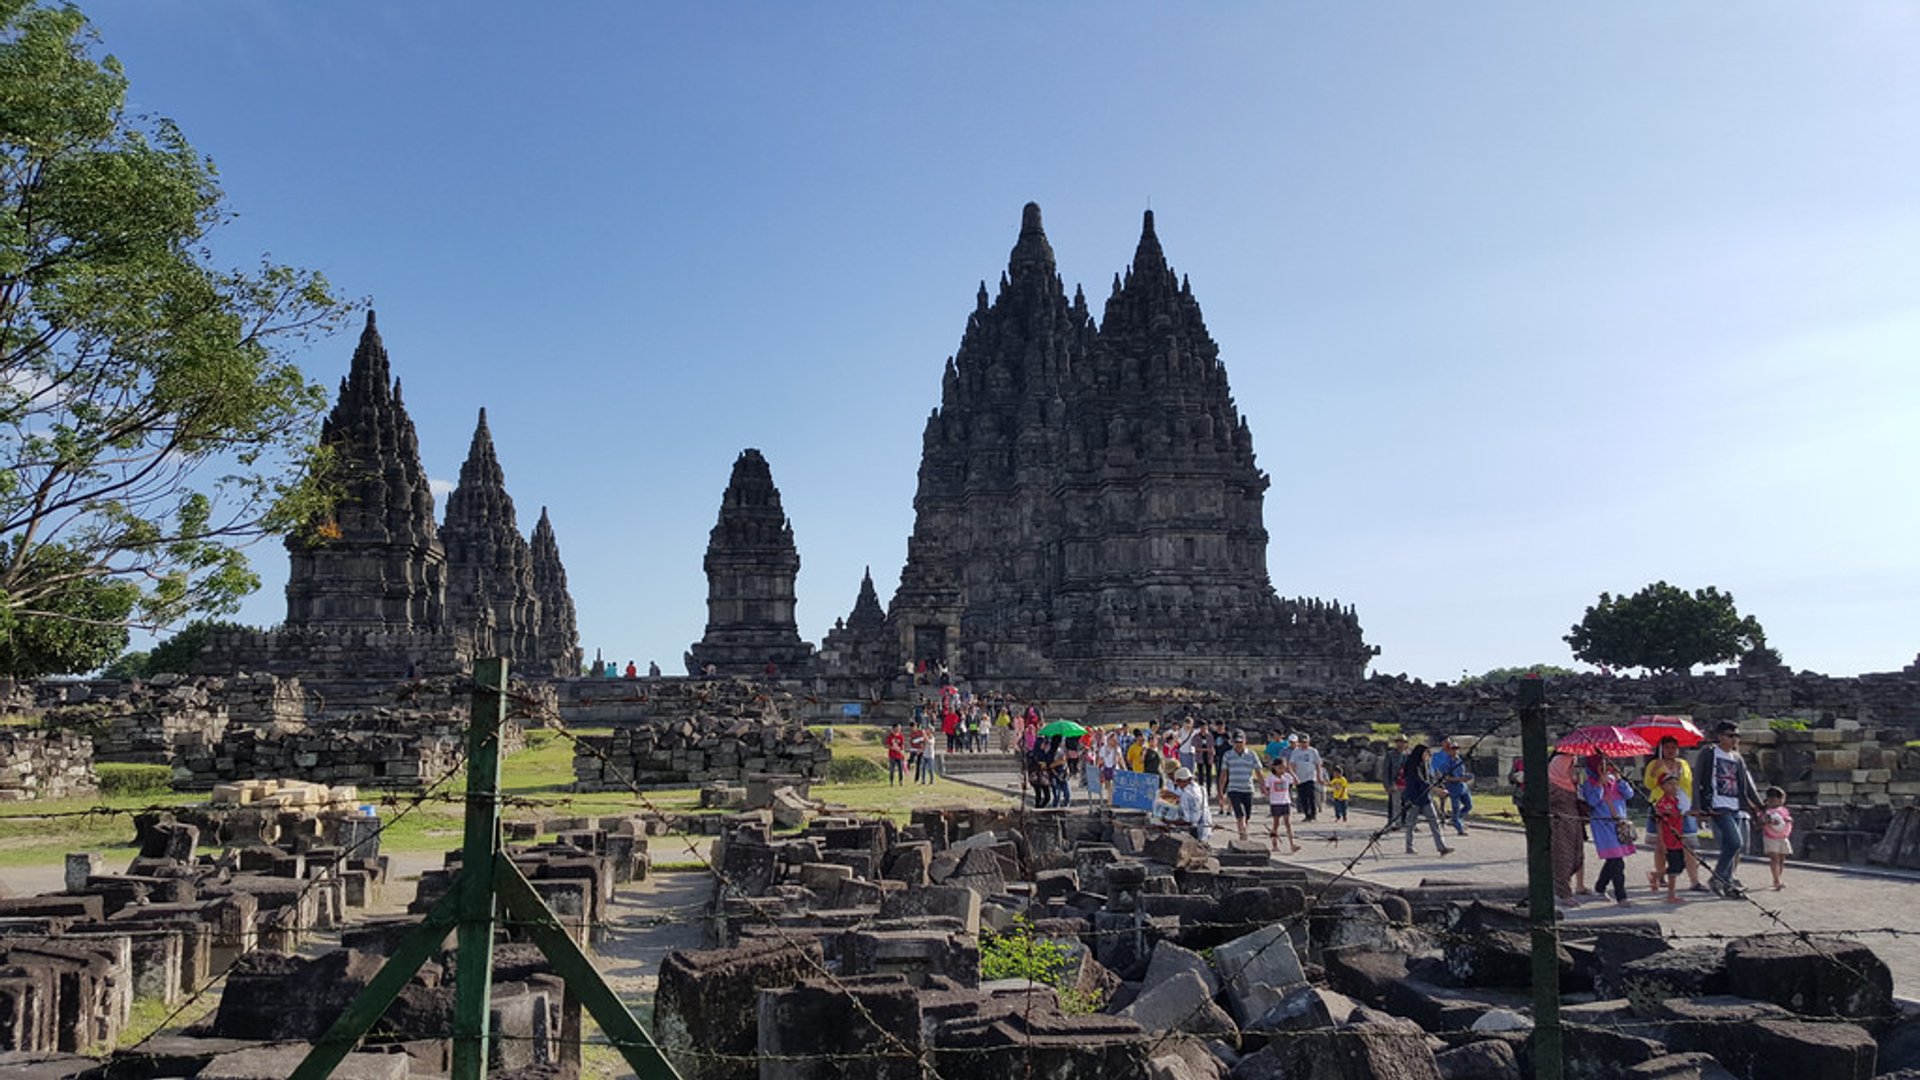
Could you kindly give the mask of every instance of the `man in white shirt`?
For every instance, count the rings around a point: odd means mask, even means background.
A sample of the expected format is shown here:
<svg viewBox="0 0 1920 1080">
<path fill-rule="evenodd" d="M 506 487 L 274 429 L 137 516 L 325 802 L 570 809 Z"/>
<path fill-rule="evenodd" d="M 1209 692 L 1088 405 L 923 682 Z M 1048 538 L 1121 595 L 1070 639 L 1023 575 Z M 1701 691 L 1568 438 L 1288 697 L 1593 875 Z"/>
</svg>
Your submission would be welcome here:
<svg viewBox="0 0 1920 1080">
<path fill-rule="evenodd" d="M 1212 820 L 1208 796 L 1195 781 L 1192 769 L 1181 767 L 1174 772 L 1175 789 L 1179 795 L 1181 820 L 1195 837 L 1203 842 L 1207 841 L 1210 835 Z"/>
<path fill-rule="evenodd" d="M 1324 771 L 1319 751 L 1312 746 L 1310 736 L 1304 733 L 1297 735 L 1297 741 L 1289 757 L 1297 778 L 1297 802 L 1304 820 L 1308 822 L 1314 821 L 1317 814 L 1317 795 Z"/>
</svg>

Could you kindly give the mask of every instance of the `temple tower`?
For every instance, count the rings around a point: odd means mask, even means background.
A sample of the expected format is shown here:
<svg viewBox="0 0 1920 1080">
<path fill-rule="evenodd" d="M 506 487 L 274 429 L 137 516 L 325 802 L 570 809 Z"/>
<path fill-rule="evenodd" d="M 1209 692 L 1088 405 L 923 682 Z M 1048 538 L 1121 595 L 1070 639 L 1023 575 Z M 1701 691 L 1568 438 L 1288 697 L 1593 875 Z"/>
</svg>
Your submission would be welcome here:
<svg viewBox="0 0 1920 1080">
<path fill-rule="evenodd" d="M 561 677 L 578 677 L 581 671 L 582 651 L 578 642 L 576 610 L 568 588 L 567 577 L 547 510 L 544 506 L 533 533 L 530 548 L 533 589 L 539 604 L 540 620 L 538 633 L 540 673 Z"/>
<path fill-rule="evenodd" d="M 709 584 L 707 625 L 702 640 L 691 647 L 685 659 L 690 673 L 699 675 L 710 664 L 718 674 L 762 676 L 771 664 L 776 674 L 790 676 L 809 670 L 813 647 L 799 638 L 795 613 L 795 585 L 800 563 L 792 531 L 766 461 L 758 449 L 748 448 L 736 458 L 703 563 Z"/>
<path fill-rule="evenodd" d="M 852 611 L 824 636 L 820 645 L 819 658 L 822 668 L 831 672 L 863 679 L 885 681 L 904 671 L 898 641 L 890 631 L 868 567 L 864 574 Z"/>
<path fill-rule="evenodd" d="M 420 458 L 417 433 L 403 403 L 400 382 L 394 376 L 371 309 L 335 405 L 323 424 L 320 442 L 334 453 L 337 481 L 342 493 L 331 518 L 291 535 L 286 542 L 290 558 L 286 626 L 306 630 L 438 632 L 446 627 L 447 556 L 436 531 L 432 496 Z"/>
<path fill-rule="evenodd" d="M 940 404 L 927 421 L 907 562 L 888 614 L 904 660 L 943 658 L 967 678 L 1066 677 L 1116 683 L 1318 681 L 1360 676 L 1372 655 L 1351 609 L 1318 601 L 1282 601 L 1268 579 L 1263 503 L 1269 479 L 1255 463 L 1250 430 L 1234 405 L 1223 364 L 1188 284 L 1169 268 L 1149 211 L 1132 264 L 1117 280 L 1097 329 L 1079 289 L 1067 300 L 1035 205 L 1028 204 L 1006 274 L 991 304 L 983 284 L 956 355 L 945 364 Z"/>
<path fill-rule="evenodd" d="M 1047 583 L 1057 576 L 1059 551 L 1053 513 L 1074 374 L 1092 344 L 1094 328 L 1082 294 L 1067 298 L 1035 203 L 1024 209 L 1020 232 L 992 302 L 982 282 L 956 354 L 945 363 L 940 404 L 926 422 L 907 562 L 889 613 L 906 659 L 945 662 L 957 670 L 1046 670 L 1051 598 Z"/>
<path fill-rule="evenodd" d="M 540 609 L 534 588 L 531 552 L 526 539 L 519 533 L 514 509 L 492 441 L 485 410 L 481 409 L 467 458 L 461 466 L 458 484 L 451 494 L 441 533 L 447 554 L 449 622 L 458 630 L 473 633 L 478 655 L 498 655 L 537 674 L 545 674 L 552 666 L 544 661 L 539 639 Z"/>
</svg>

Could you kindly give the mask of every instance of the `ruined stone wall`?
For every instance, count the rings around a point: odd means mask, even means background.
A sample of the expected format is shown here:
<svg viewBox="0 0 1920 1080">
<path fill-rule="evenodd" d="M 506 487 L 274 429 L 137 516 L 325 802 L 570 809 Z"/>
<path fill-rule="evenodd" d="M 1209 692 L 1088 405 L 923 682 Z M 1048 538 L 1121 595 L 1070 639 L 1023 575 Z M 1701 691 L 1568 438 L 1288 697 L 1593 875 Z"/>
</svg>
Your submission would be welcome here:
<svg viewBox="0 0 1920 1080">
<path fill-rule="evenodd" d="M 195 673 L 214 675 L 266 672 L 285 677 L 374 680 L 453 675 L 471 669 L 473 652 L 469 636 L 461 632 L 422 630 L 374 630 L 345 628 L 284 626 L 269 630 L 216 630 L 209 632 L 206 645 L 193 665 Z"/>
<path fill-rule="evenodd" d="M 189 741 L 176 748 L 173 786 L 180 790 L 209 790 L 217 783 L 258 778 L 295 779 L 330 785 L 353 785 L 372 788 L 417 788 L 433 783 L 458 766 L 464 742 L 464 725 L 436 716 L 399 714 L 370 721 L 360 728 L 346 725 L 288 730 L 232 729 L 219 741 Z M 507 750 L 517 749 L 519 729 L 514 726 Z"/>
<path fill-rule="evenodd" d="M 95 761 L 146 764 L 172 764 L 178 744 L 189 741 L 218 743 L 230 724 L 222 680 L 162 676 L 150 682 L 110 680 L 70 683 L 43 683 L 39 689 L 42 722 L 51 728 L 89 736 Z"/>
<path fill-rule="evenodd" d="M 41 730 L 0 728 L 0 802 L 21 802 L 95 795 L 99 788 L 92 765 L 93 751 L 91 740 L 82 735 Z"/>
<path fill-rule="evenodd" d="M 776 720 L 699 718 L 672 722 L 626 724 L 609 736 L 583 736 L 573 758 L 577 791 L 625 791 L 630 783 L 649 786 L 683 785 L 721 779 L 745 783 L 749 773 L 786 773 L 817 779 L 824 777 L 832 751 L 797 722 L 785 723 Z"/>
</svg>

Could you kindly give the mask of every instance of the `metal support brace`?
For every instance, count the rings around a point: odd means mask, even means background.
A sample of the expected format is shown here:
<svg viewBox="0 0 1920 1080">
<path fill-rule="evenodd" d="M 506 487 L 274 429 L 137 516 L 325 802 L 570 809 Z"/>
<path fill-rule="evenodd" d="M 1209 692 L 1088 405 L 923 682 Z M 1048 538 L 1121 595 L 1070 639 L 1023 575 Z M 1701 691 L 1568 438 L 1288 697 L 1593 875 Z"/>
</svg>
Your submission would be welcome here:
<svg viewBox="0 0 1920 1080">
<path fill-rule="evenodd" d="M 496 902 L 521 926 L 642 1080 L 680 1080 L 677 1073 L 521 873 L 501 850 L 499 798 L 500 765 L 499 740 L 507 681 L 507 664 L 498 658 L 475 661 L 476 688 L 468 734 L 466 815 L 461 868 L 453 885 L 305 1057 L 288 1080 L 325 1080 L 371 1028 L 422 965 L 441 950 L 450 931 L 457 933 L 458 963 L 455 971 L 453 1080 L 484 1080 L 487 1067 L 492 966 Z"/>
</svg>

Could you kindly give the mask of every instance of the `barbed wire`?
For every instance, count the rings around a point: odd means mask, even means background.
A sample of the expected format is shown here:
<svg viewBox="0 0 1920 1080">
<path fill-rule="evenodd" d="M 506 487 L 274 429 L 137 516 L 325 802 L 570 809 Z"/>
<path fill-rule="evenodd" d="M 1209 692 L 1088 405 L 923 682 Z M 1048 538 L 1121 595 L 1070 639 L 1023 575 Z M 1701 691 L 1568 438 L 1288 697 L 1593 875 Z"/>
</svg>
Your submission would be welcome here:
<svg viewBox="0 0 1920 1080">
<path fill-rule="evenodd" d="M 761 912 L 766 924 L 799 959 L 843 994 L 865 1022 L 907 1057 L 917 1061 L 923 1080 L 940 1080 L 938 1072 L 923 1051 L 916 1051 L 875 1017 L 861 998 L 803 944 L 796 939 L 770 914 Z M 593 743 L 567 728 L 557 708 L 543 700 L 509 693 L 509 700 L 521 709 L 512 718 L 537 721 L 540 727 L 555 731 L 575 748 L 576 754 L 583 750 L 601 761 L 604 776 L 609 769 L 617 781 L 626 783 L 635 798 L 650 810 L 658 811 L 651 798 L 610 755 Z M 713 875 L 723 899 L 725 891 L 732 891 L 738 898 L 751 901 L 758 898 L 731 880 L 699 847 L 688 840 L 684 845 L 687 853 Z M 757 907 L 750 904 L 748 909 L 758 911 Z"/>
<path fill-rule="evenodd" d="M 191 1009 L 238 967 L 251 952 L 237 952 L 221 970 L 212 974 L 146 1034 L 131 1046 L 112 1055 L 121 1058 L 139 1058 L 141 1048 L 172 1026 L 177 1019 Z M 423 790 L 390 818 L 381 820 L 367 839 L 375 839 L 419 808 L 440 787 L 448 783 L 463 771 L 467 757 L 464 740 L 453 767 L 441 777 Z M 304 903 L 307 896 L 331 878 L 325 872 L 309 879 L 296 895 L 295 901 L 281 910 L 294 910 Z M 336 869 L 364 844 L 364 840 L 345 848 L 326 866 L 327 872 Z"/>
</svg>

